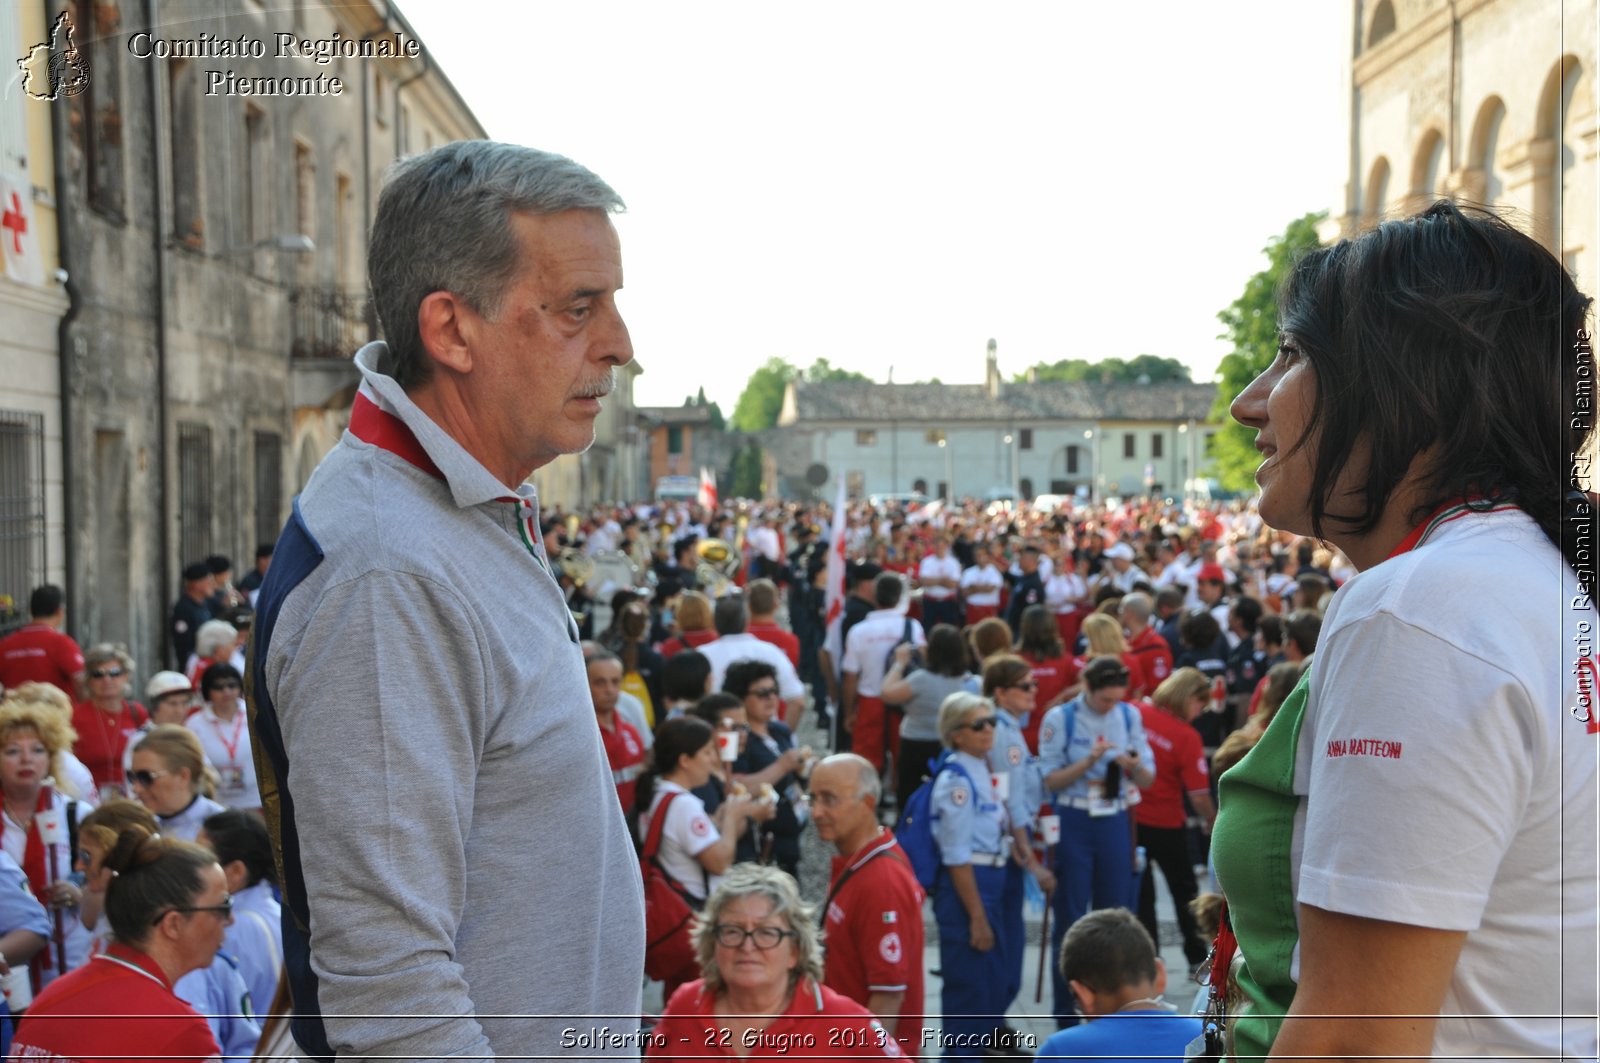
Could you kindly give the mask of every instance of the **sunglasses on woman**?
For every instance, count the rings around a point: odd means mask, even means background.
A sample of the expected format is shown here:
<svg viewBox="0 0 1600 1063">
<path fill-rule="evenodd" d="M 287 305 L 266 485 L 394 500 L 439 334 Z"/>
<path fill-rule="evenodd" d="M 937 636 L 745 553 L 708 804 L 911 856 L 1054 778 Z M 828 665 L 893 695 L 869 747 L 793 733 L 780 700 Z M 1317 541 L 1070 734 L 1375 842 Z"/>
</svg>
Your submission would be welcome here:
<svg viewBox="0 0 1600 1063">
<path fill-rule="evenodd" d="M 961 727 L 975 732 L 979 732 L 997 726 L 997 720 L 995 716 L 991 714 L 974 721 L 960 725 Z"/>
<path fill-rule="evenodd" d="M 166 909 L 152 921 L 152 925 L 159 925 L 165 915 L 172 912 L 189 913 L 211 912 L 217 914 L 225 919 L 231 915 L 233 908 L 233 900 L 232 896 L 227 896 L 218 904 L 206 906 L 178 906 Z"/>
<path fill-rule="evenodd" d="M 149 788 L 158 779 L 172 773 L 168 771 L 131 770 L 128 774 L 128 778 L 134 785 Z"/>
<path fill-rule="evenodd" d="M 1031 680 L 1014 684 L 1010 687 L 1013 689 L 1031 692 L 1036 690 L 1038 686 L 1037 682 Z"/>
</svg>

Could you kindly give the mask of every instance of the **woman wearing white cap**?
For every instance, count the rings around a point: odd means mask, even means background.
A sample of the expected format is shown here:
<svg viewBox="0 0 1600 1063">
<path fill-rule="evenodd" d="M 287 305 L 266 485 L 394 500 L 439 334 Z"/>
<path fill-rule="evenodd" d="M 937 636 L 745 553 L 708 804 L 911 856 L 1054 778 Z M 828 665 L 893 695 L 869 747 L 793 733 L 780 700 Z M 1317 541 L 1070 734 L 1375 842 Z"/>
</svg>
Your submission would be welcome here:
<svg viewBox="0 0 1600 1063">
<path fill-rule="evenodd" d="M 192 684 L 182 673 L 166 670 L 153 675 L 145 687 L 146 701 L 149 711 L 149 719 L 130 738 L 123 753 L 123 778 L 128 778 L 134 749 L 143 737 L 155 727 L 165 724 L 181 725 L 195 709 L 195 692 Z M 132 796 L 132 787 L 129 783 L 128 794 Z"/>
</svg>

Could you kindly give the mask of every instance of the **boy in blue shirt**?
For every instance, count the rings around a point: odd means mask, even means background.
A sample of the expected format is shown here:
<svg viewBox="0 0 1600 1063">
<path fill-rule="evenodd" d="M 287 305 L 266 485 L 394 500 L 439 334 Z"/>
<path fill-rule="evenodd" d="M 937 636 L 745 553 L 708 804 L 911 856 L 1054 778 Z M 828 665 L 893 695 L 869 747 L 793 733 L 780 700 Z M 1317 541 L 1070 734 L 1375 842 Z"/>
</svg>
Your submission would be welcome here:
<svg viewBox="0 0 1600 1063">
<path fill-rule="evenodd" d="M 1186 1046 L 1201 1033 L 1201 1019 L 1180 1015 L 1160 998 L 1166 986 L 1166 970 L 1147 931 L 1131 912 L 1121 907 L 1091 911 L 1071 926 L 1063 941 L 1059 967 L 1085 1022 L 1053 1034 L 1043 1045 L 1035 1058 L 1124 1063 L 1176 1063 L 1183 1058 Z"/>
</svg>

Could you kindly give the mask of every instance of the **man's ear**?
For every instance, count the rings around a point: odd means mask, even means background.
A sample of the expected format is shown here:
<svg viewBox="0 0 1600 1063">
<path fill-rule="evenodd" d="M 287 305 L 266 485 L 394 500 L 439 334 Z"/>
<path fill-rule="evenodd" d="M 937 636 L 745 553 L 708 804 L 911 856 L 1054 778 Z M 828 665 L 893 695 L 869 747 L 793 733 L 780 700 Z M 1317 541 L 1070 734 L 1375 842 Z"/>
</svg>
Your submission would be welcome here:
<svg viewBox="0 0 1600 1063">
<path fill-rule="evenodd" d="M 460 373 L 469 373 L 472 368 L 472 357 L 468 337 L 472 324 L 470 317 L 472 311 L 459 297 L 449 291 L 439 290 L 431 293 L 422 300 L 418 310 L 419 335 L 425 355 L 439 365 Z"/>
<path fill-rule="evenodd" d="M 1155 960 L 1156 973 L 1154 981 L 1155 992 L 1154 995 L 1158 997 L 1164 995 L 1167 985 L 1167 971 L 1163 960 L 1159 956 Z"/>
<path fill-rule="evenodd" d="M 1095 992 L 1081 981 L 1077 980 L 1068 980 L 1069 989 L 1077 1002 L 1080 1014 L 1087 1018 L 1095 1015 Z"/>
</svg>

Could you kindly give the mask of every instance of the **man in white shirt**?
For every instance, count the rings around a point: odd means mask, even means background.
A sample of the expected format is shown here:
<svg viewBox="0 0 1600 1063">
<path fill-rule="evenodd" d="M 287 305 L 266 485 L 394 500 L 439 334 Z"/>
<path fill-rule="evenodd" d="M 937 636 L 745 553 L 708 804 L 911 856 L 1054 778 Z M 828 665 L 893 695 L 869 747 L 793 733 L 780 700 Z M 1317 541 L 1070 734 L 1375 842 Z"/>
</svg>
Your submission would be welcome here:
<svg viewBox="0 0 1600 1063">
<path fill-rule="evenodd" d="M 923 558 L 919 565 L 918 581 L 922 589 L 922 615 L 925 625 L 930 628 L 938 623 L 947 623 L 960 629 L 963 623 L 961 603 L 957 595 L 961 585 L 962 573 L 960 562 L 950 554 L 950 543 L 947 535 L 941 534 L 934 539 L 935 553 Z"/>
<path fill-rule="evenodd" d="M 846 641 L 843 666 L 843 724 L 852 734 L 852 751 L 864 757 L 882 772 L 886 748 L 898 748 L 898 730 L 890 729 L 881 698 L 881 689 L 889 654 L 898 643 L 909 640 L 915 646 L 925 645 L 926 641 L 921 624 L 902 615 L 898 609 L 903 589 L 901 578 L 893 571 L 878 575 L 874 585 L 874 601 L 878 608 L 851 628 Z"/>
<path fill-rule="evenodd" d="M 992 562 L 988 544 L 976 544 L 974 548 L 974 565 L 962 572 L 961 587 L 965 603 L 968 623 L 974 623 L 999 614 L 1000 592 L 1003 586 L 1003 576 Z"/>
<path fill-rule="evenodd" d="M 784 650 L 747 633 L 750 613 L 742 597 L 730 596 L 717 600 L 712 620 L 720 637 L 699 647 L 699 652 L 710 661 L 712 668 L 712 690 L 720 690 L 729 665 L 736 661 L 750 659 L 769 663 L 776 669 L 780 695 L 784 700 L 783 720 L 799 720 L 805 705 L 805 688 Z"/>
</svg>

